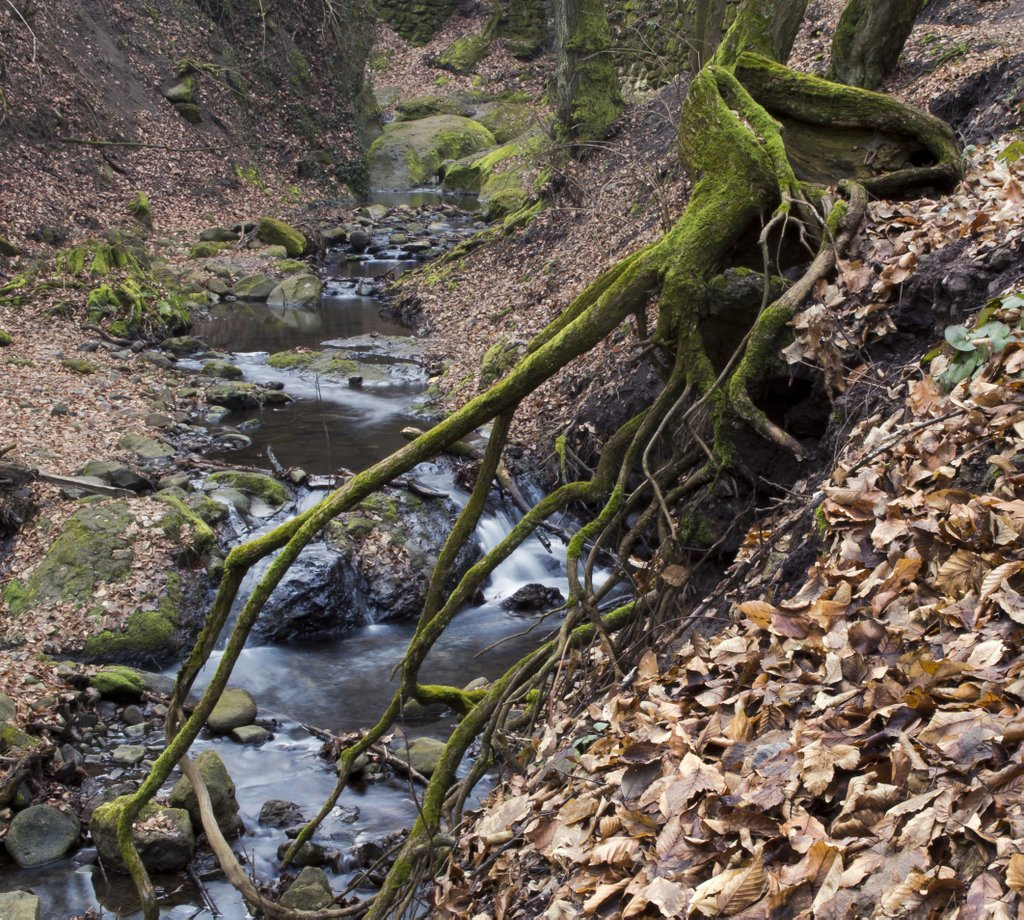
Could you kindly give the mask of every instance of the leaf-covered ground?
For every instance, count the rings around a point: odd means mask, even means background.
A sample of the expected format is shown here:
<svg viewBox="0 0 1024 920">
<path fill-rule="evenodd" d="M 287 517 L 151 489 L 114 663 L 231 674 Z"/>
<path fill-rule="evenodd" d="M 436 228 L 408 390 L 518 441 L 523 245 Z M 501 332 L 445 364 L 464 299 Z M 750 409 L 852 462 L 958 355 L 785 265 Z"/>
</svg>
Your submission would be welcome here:
<svg viewBox="0 0 1024 920">
<path fill-rule="evenodd" d="M 728 624 L 710 639 L 696 633 L 661 656 L 649 651 L 627 680 L 589 703 L 588 682 L 602 668 L 599 648 L 578 663 L 529 749 L 529 768 L 504 780 L 468 828 L 435 894 L 439 916 L 547 917 L 1015 917 L 1024 912 L 1024 658 L 1024 300 L 1015 286 L 948 340 L 927 366 L 907 364 L 898 377 L 850 357 L 888 332 L 900 290 L 923 255 L 960 242 L 975 260 L 1002 246 L 1020 255 L 1023 160 L 1004 144 L 978 154 L 965 184 L 946 200 L 875 206 L 862 250 L 798 317 L 790 359 L 825 361 L 836 389 L 876 389 L 872 411 L 850 432 L 827 480 L 797 483 L 789 507 L 752 532 L 726 579 Z M 780 579 L 779 572 L 813 540 L 821 547 L 801 580 Z M 721 595 L 695 611 L 723 611 Z"/>
</svg>

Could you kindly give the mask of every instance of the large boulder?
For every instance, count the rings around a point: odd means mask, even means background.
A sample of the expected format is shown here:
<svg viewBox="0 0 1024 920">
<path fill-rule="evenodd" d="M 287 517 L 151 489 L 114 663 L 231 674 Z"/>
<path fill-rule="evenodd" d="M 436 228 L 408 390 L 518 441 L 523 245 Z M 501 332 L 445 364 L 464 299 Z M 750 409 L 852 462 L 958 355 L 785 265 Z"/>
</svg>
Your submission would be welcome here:
<svg viewBox="0 0 1024 920">
<path fill-rule="evenodd" d="M 266 301 L 277 285 L 274 281 L 262 275 L 252 275 L 241 278 L 235 285 L 233 290 L 234 296 L 240 300 L 257 302 Z"/>
<path fill-rule="evenodd" d="M 367 618 L 377 621 L 408 619 L 420 614 L 434 563 L 458 515 L 458 507 L 447 499 L 424 499 L 403 490 L 372 496 L 353 509 L 342 514 L 326 528 L 326 538 L 307 547 L 271 595 L 256 628 L 265 640 L 279 642 L 334 633 L 362 624 Z M 449 584 L 454 584 L 474 561 L 479 550 L 475 543 L 462 550 L 452 567 Z"/>
<path fill-rule="evenodd" d="M 408 748 L 399 750 L 399 756 L 407 756 L 410 767 L 427 777 L 431 777 L 439 765 L 445 748 L 445 743 L 436 739 L 427 737 L 421 737 L 411 740 L 408 744 Z"/>
<path fill-rule="evenodd" d="M 423 185 L 436 179 L 443 161 L 460 158 L 495 145 L 495 139 L 488 129 L 473 120 L 457 115 L 438 115 L 414 121 L 394 122 L 386 125 L 381 136 L 374 141 L 368 155 L 371 182 L 375 187 L 402 188 Z"/>
<path fill-rule="evenodd" d="M 46 864 L 61 858 L 77 843 L 80 833 L 80 824 L 76 818 L 50 805 L 42 804 L 32 806 L 16 814 L 11 822 L 6 839 L 7 852 L 21 868 L 29 868 Z"/>
<path fill-rule="evenodd" d="M 195 839 L 189 814 L 183 809 L 162 807 L 150 801 L 142 810 L 133 826 L 133 840 L 144 865 L 149 872 L 171 872 L 180 870 L 187 866 L 195 850 Z M 95 809 L 90 822 L 90 831 L 101 860 L 106 868 L 121 873 L 127 873 L 117 842 L 116 823 L 121 809 L 130 797 L 122 796 Z"/>
<path fill-rule="evenodd" d="M 312 275 L 306 274 L 298 274 L 284 279 L 276 286 L 267 299 L 268 306 L 287 307 L 299 307 L 314 306 L 319 300 L 324 285 L 320 279 Z"/>
<path fill-rule="evenodd" d="M 225 837 L 239 836 L 245 829 L 240 817 L 235 786 L 219 754 L 212 750 L 201 753 L 194 762 L 208 790 L 215 819 Z M 168 801 L 172 807 L 185 809 L 189 814 L 194 831 L 202 831 L 202 825 L 197 797 L 190 780 L 183 776 L 172 789 Z"/>
<path fill-rule="evenodd" d="M 251 695 L 244 688 L 230 688 L 225 689 L 210 715 L 207 721 L 207 726 L 214 734 L 227 734 L 234 728 L 254 723 L 257 713 L 257 706 Z"/>
</svg>

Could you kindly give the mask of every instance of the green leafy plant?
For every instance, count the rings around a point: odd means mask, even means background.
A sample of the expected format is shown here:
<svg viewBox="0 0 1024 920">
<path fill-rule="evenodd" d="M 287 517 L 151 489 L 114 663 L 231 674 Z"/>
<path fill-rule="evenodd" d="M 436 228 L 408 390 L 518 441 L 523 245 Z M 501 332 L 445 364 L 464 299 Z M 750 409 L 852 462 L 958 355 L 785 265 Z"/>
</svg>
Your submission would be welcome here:
<svg viewBox="0 0 1024 920">
<path fill-rule="evenodd" d="M 948 326 L 944 332 L 944 339 L 951 352 L 947 353 L 948 367 L 936 377 L 937 381 L 948 392 L 961 382 L 978 374 L 993 355 L 1001 353 L 1011 342 L 1020 341 L 1024 336 L 1019 320 L 1013 328 L 1003 321 L 991 318 L 997 311 L 1020 310 L 1024 305 L 1024 292 L 994 299 L 981 312 L 972 329 L 960 324 Z M 927 362 L 947 352 L 941 345 L 924 357 Z"/>
</svg>

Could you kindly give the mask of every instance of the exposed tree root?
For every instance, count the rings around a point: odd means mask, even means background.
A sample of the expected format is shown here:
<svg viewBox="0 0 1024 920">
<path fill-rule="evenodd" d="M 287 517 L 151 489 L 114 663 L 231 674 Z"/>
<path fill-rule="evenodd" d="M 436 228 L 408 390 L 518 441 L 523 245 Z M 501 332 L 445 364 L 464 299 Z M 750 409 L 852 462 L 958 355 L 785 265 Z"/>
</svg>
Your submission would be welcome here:
<svg viewBox="0 0 1024 920">
<path fill-rule="evenodd" d="M 124 859 L 139 890 L 147 920 L 157 917 L 154 891 L 131 840 L 131 823 L 179 762 L 196 789 L 205 831 L 229 879 L 254 907 L 271 917 L 307 920 L 365 913 L 368 918 L 400 917 L 415 895 L 416 883 L 434 871 L 452 843 L 441 831 L 444 817 L 457 823 L 470 791 L 495 751 L 510 750 L 505 734 L 511 724 L 533 724 L 543 693 L 559 682 L 568 653 L 597 638 L 618 670 L 621 652 L 612 639 L 618 628 L 663 609 L 664 599 L 632 601 L 602 616 L 597 611 L 609 588 L 594 586 L 593 568 L 608 546 L 617 549 L 616 580 L 632 579 L 629 557 L 641 546 L 650 558 L 633 596 L 643 596 L 663 566 L 680 558 L 679 517 L 705 488 L 750 478 L 733 446 L 740 423 L 800 458 L 804 448 L 757 407 L 753 393 L 764 377 L 790 318 L 854 236 L 869 192 L 889 194 L 957 179 L 959 162 L 953 136 L 944 125 L 882 96 L 795 73 L 783 65 L 803 16 L 807 0 L 745 0 L 732 28 L 710 61 L 693 80 L 680 116 L 680 157 L 696 184 L 684 215 L 662 238 L 608 269 L 531 342 L 525 355 L 506 377 L 434 428 L 339 487 L 316 506 L 232 551 L 203 631 L 178 676 L 166 724 L 167 746 L 118 818 L 118 837 Z M 339 755 L 337 784 L 318 814 L 305 826 L 284 857 L 286 865 L 334 805 L 357 758 L 389 732 L 408 700 L 446 703 L 462 716 L 424 793 L 419 816 L 377 895 L 363 905 L 312 912 L 289 911 L 263 898 L 216 827 L 201 778 L 186 755 L 225 687 L 264 603 L 301 551 L 335 516 L 490 422 L 493 426 L 474 489 L 437 560 L 417 627 L 399 667 L 399 685 L 379 721 Z M 504 539 L 447 591 L 452 562 L 475 529 L 496 476 L 514 412 L 523 399 L 633 315 L 643 318 L 653 297 L 660 305 L 652 344 L 662 353 L 665 381 L 659 397 L 609 438 L 589 479 L 567 482 L 529 508 Z M 438 637 L 493 570 L 553 515 L 574 507 L 590 508 L 592 516 L 569 541 L 567 558 L 570 592 L 566 615 L 556 634 L 480 693 L 420 683 L 419 670 Z M 744 246 L 763 256 L 764 298 L 756 315 L 745 317 L 731 359 L 715 361 L 701 321 L 718 276 L 741 260 Z M 276 554 L 247 598 L 209 685 L 188 717 L 182 705 L 220 635 L 246 572 L 272 554 Z M 802 258 L 801 278 L 775 299 L 769 294 L 782 266 L 770 263 L 772 242 L 780 253 L 786 241 L 812 253 Z M 473 742 L 480 737 L 484 749 L 464 781 L 453 786 L 457 768 Z M 840 198 L 825 186 L 839 183 Z"/>
</svg>

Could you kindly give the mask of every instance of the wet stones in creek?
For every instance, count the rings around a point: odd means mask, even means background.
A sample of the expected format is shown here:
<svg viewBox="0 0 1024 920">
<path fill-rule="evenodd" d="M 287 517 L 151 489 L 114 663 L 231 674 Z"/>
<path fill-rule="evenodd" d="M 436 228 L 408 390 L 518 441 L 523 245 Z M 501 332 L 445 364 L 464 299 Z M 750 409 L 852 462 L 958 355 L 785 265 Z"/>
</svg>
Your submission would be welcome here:
<svg viewBox="0 0 1024 920">
<path fill-rule="evenodd" d="M 80 831 L 78 819 L 50 805 L 41 804 L 29 807 L 15 815 L 9 828 L 6 839 L 7 851 L 19 867 L 28 868 L 43 865 L 61 858 L 78 842 Z"/>
<path fill-rule="evenodd" d="M 204 751 L 193 761 L 208 791 L 214 816 L 223 834 L 228 838 L 244 833 L 244 826 L 240 817 L 235 786 L 219 754 L 214 751 Z M 183 776 L 173 788 L 167 800 L 172 807 L 184 809 L 189 815 L 193 829 L 197 833 L 203 831 L 197 796 L 190 780 Z"/>
<path fill-rule="evenodd" d="M 503 609 L 519 612 L 531 612 L 554 608 L 564 603 L 565 599 L 561 592 L 556 588 L 536 583 L 530 583 L 517 590 L 509 597 L 502 601 L 500 605 Z"/>
<path fill-rule="evenodd" d="M 207 720 L 207 727 L 215 734 L 227 734 L 236 728 L 254 723 L 257 713 L 257 706 L 251 695 L 244 688 L 229 688 L 224 691 Z"/>
<path fill-rule="evenodd" d="M 189 814 L 185 809 L 163 807 L 150 802 L 142 810 L 133 827 L 133 840 L 143 863 L 149 872 L 171 872 L 186 868 L 195 850 L 195 839 Z M 128 800 L 129 796 L 123 796 L 111 802 L 101 805 L 94 811 L 90 823 L 90 831 L 104 868 L 123 874 L 127 872 L 117 842 L 116 823 L 121 809 Z"/>
<path fill-rule="evenodd" d="M 367 622 L 408 619 L 420 614 L 433 564 L 458 515 L 458 507 L 449 499 L 424 499 L 402 490 L 393 490 L 368 498 L 353 510 L 342 514 L 326 528 L 326 539 L 312 544 L 301 554 L 272 595 L 255 629 L 263 639 L 273 642 L 332 634 Z M 452 567 L 449 583 L 454 584 L 480 554 L 476 542 L 462 550 Z"/>
</svg>

